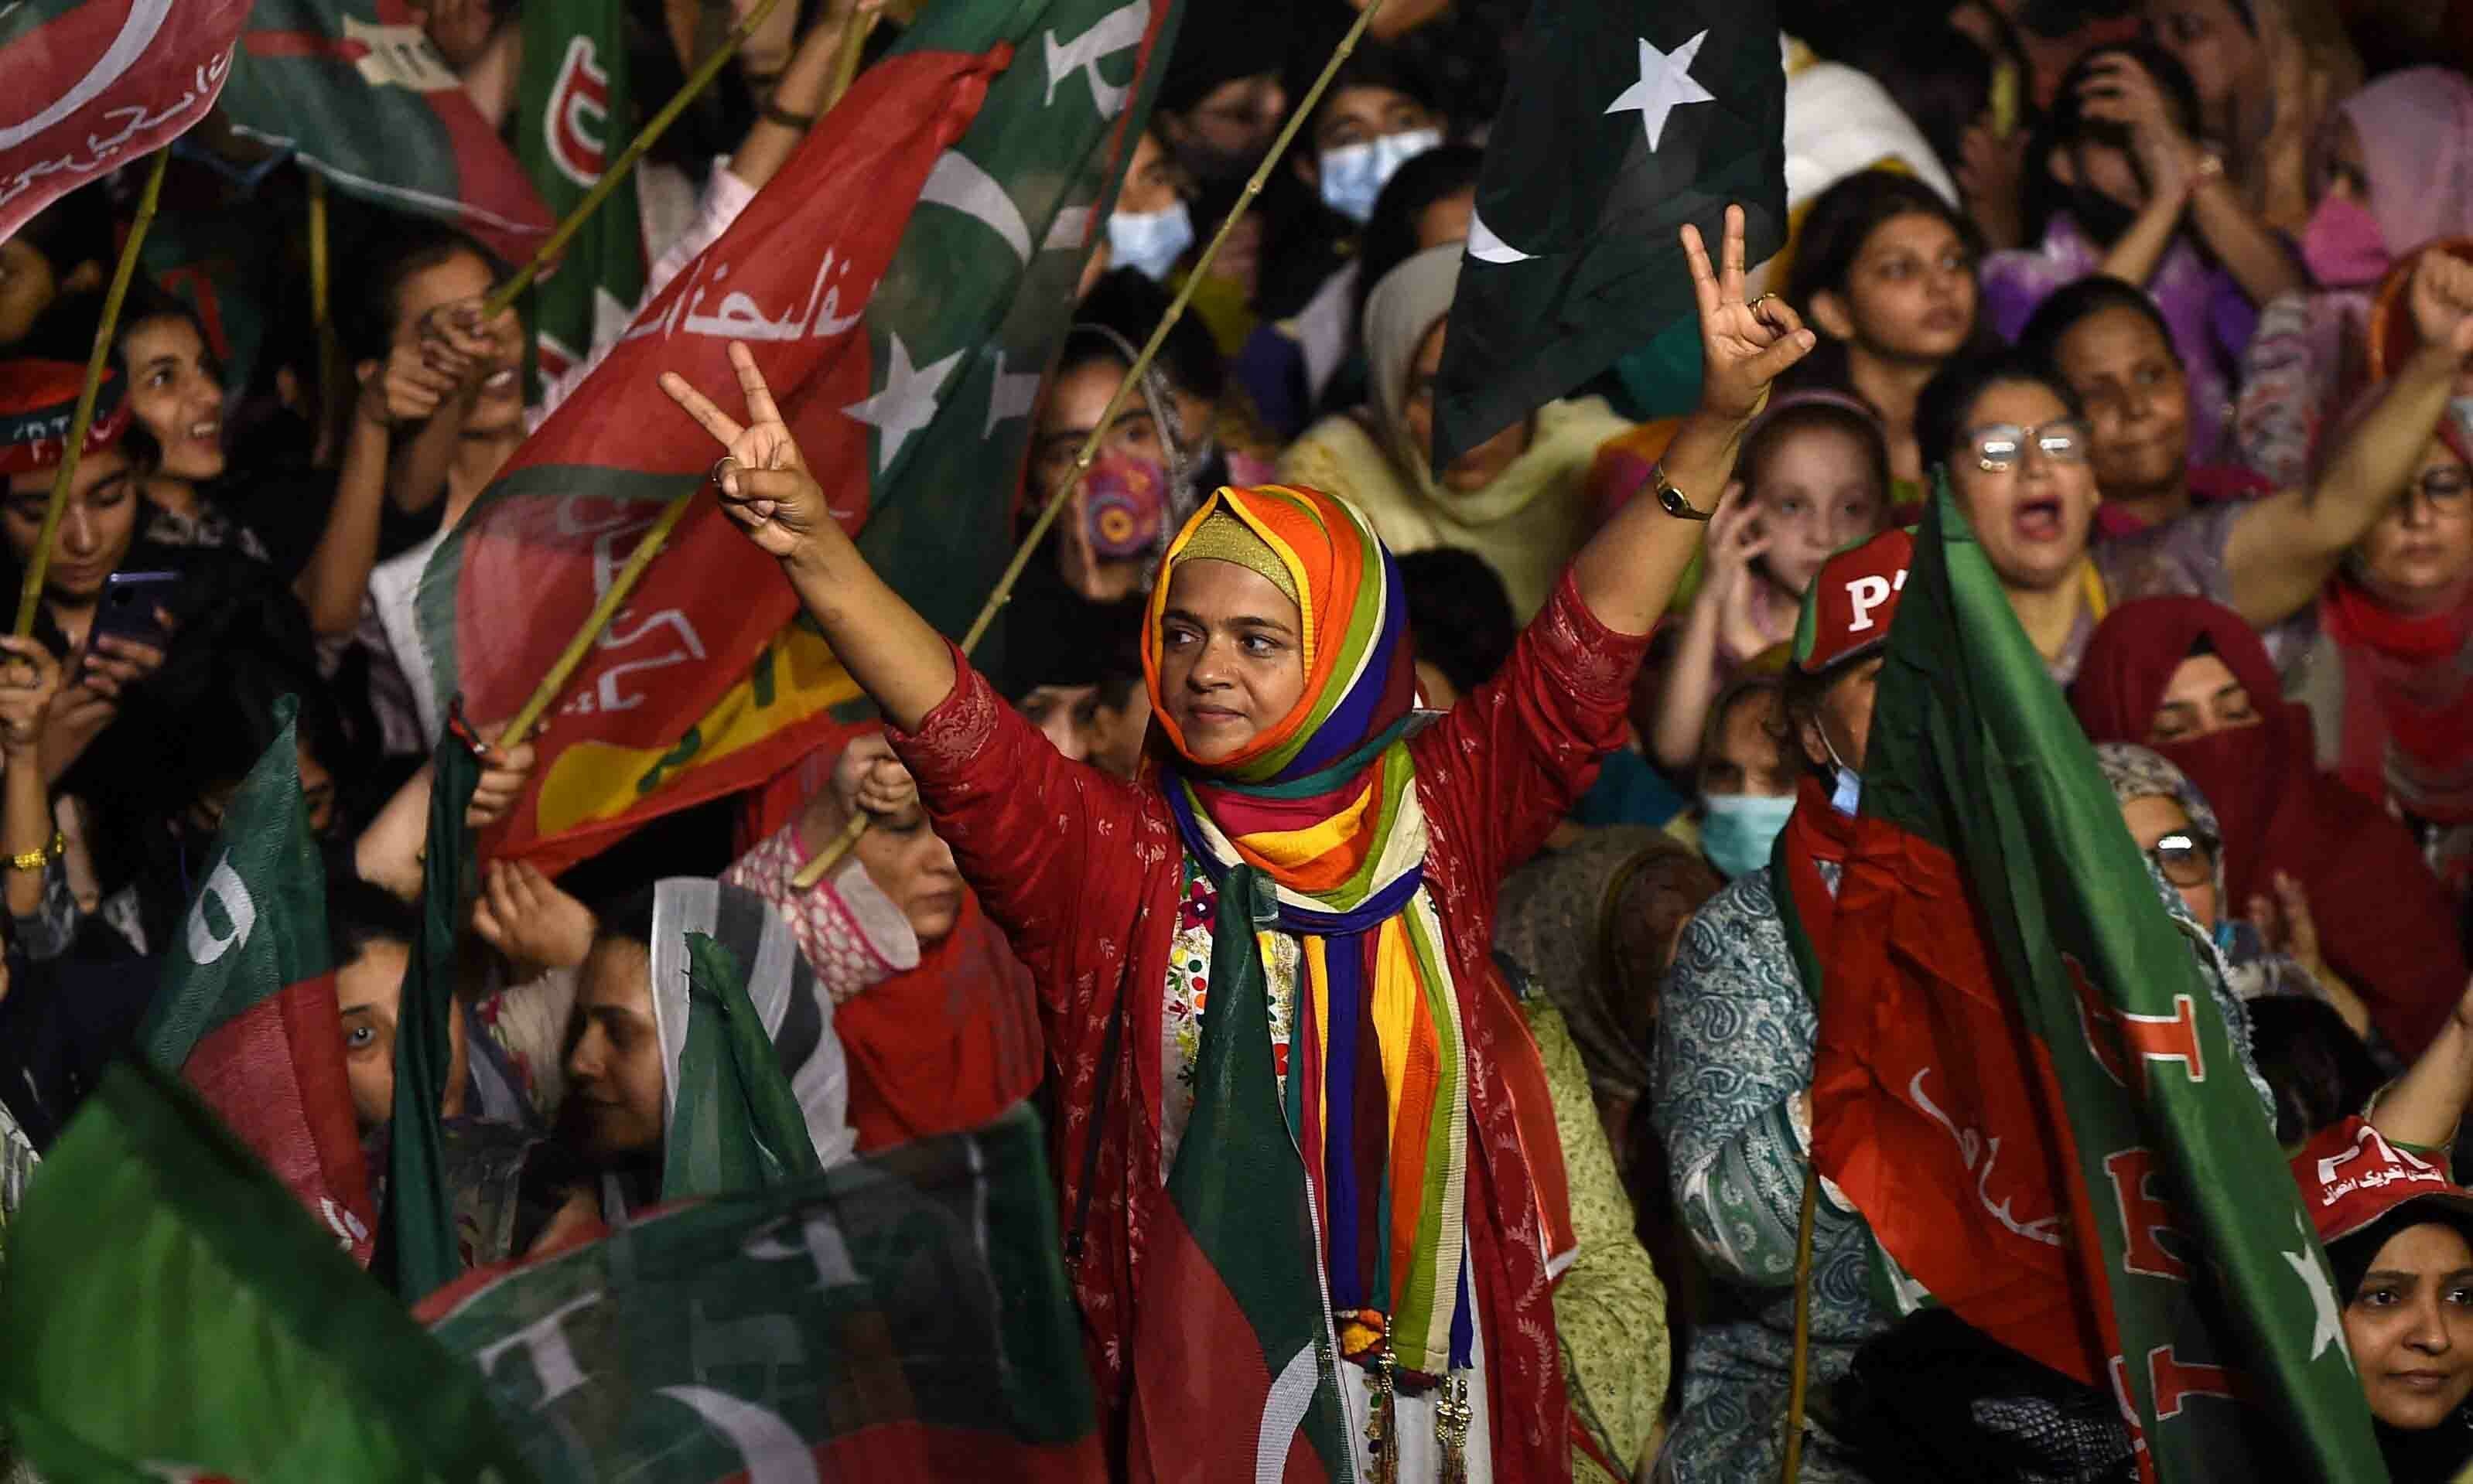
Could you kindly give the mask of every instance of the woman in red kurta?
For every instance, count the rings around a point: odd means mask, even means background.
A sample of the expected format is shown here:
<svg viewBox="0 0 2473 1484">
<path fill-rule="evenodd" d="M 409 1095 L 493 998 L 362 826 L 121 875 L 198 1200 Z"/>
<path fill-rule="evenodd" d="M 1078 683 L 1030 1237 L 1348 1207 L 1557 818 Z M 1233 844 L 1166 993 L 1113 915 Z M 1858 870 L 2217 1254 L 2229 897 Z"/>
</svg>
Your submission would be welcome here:
<svg viewBox="0 0 2473 1484">
<path fill-rule="evenodd" d="M 1743 301 L 1741 213 L 1729 208 L 1720 275 L 1685 227 L 1704 334 L 1704 399 L 1665 456 L 1662 499 L 1635 501 L 1581 553 L 1499 679 L 1420 730 L 1389 639 L 1389 561 L 1352 508 L 1312 491 L 1223 491 L 1181 535 L 1145 638 L 1163 746 L 1133 785 L 1065 761 L 871 571 L 830 516 L 746 347 L 732 347 L 753 426 L 742 426 L 674 375 L 663 387 L 730 450 L 716 471 L 724 507 L 782 567 L 838 656 L 886 713 L 896 744 L 968 877 L 1037 979 L 1049 1053 L 1062 1077 L 1055 1134 L 1069 1263 L 1112 1436 L 1133 1477 L 1349 1476 L 1376 1459 L 1359 1420 L 1376 1417 L 1403 1478 L 1544 1479 L 1568 1472 L 1570 1441 L 1549 1303 L 1560 1170 L 1536 1060 L 1488 955 L 1497 885 L 1548 834 L 1621 734 L 1624 700 L 1649 627 L 1669 597 L 1771 380 L 1813 343 L 1783 303 Z M 1325 1315 L 1309 1348 L 1215 1346 L 1230 1312 L 1264 1337 L 1262 1288 L 1238 1277 L 1224 1247 L 1196 1268 L 1196 1183 L 1209 1184 L 1219 1216 L 1259 1220 L 1266 1253 L 1301 1216 L 1312 1227 Z M 1189 1143 L 1267 1113 L 1283 1137 L 1203 1171 L 1174 1157 L 1181 1113 Z M 1175 950 L 1208 928 L 1208 956 L 1179 964 Z M 1198 1045 L 1189 1075 L 1177 1030 L 1189 1013 Z M 1250 1013 L 1274 1044 L 1232 1034 Z"/>
</svg>

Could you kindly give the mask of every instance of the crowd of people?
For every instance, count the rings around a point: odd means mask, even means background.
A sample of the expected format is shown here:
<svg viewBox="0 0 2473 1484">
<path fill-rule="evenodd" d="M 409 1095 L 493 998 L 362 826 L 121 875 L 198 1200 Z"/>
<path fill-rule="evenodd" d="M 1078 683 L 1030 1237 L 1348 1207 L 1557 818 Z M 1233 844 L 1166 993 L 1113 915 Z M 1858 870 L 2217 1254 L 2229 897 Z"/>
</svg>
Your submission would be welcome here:
<svg viewBox="0 0 2473 1484">
<path fill-rule="evenodd" d="M 2130 1480 L 2133 1439 L 2110 1395 L 1985 1363 L 1975 1427 L 1924 1448 L 1898 1420 L 1899 1357 L 1953 1344 L 1946 1313 L 1893 1319 L 1871 1290 L 1871 1230 L 1833 1190 L 1803 1211 L 1817 998 L 1786 927 L 1832 901 L 1861 795 L 1876 681 L 1924 506 L 1944 486 L 2085 735 L 2221 1005 L 2337 1275 L 2344 1333 L 2396 1479 L 2448 1479 L 2473 1456 L 2473 1199 L 2449 1174 L 2473 1056 L 2473 36 L 2442 8 L 2363 0 L 1991 0 L 1782 5 L 1788 245 L 1747 264 L 1741 226 L 1680 235 L 1697 323 L 1658 327 L 1597 380 L 1434 468 L 1435 380 L 1525 7 L 1495 0 L 1391 0 L 1214 260 L 1196 259 L 1356 12 L 1345 0 L 1190 4 L 1035 411 L 1012 527 L 942 536 L 1008 550 L 1060 495 L 984 673 L 870 570 L 743 351 L 736 386 L 662 381 L 730 517 L 766 553 L 881 719 L 758 791 L 669 817 L 558 877 L 491 860 L 467 904 L 444 1103 L 449 1189 L 468 1267 L 546 1252 L 692 1187 L 668 1136 L 694 931 L 734 951 L 824 1163 L 984 1123 L 1025 1099 L 1045 1113 L 1068 1268 L 1115 1455 L 1135 1477 L 1179 1477 L 1180 1440 L 1143 1398 L 1210 1390 L 1210 1360 L 1164 1336 L 1159 1285 L 1193 1281 L 1154 1234 L 1188 1139 L 1276 1115 L 1303 1163 L 1349 1442 L 1370 1477 L 1736 1483 L 1778 1475 L 1792 1372 L 1809 1371 L 1804 1479 Z M 453 228 L 341 201 L 332 325 L 299 293 L 306 178 L 208 125 L 170 168 L 163 223 L 249 221 L 260 259 L 211 286 L 141 275 L 110 331 L 108 377 L 45 563 L 36 555 L 134 179 L 73 191 L 0 246 L 0 441 L 9 591 L 41 566 L 34 636 L 0 639 L 0 1128 L 8 1196 L 137 1032 L 239 781 L 297 712 L 300 781 L 325 861 L 343 1056 L 373 1175 L 385 1172 L 400 990 L 419 940 L 432 749 L 449 715 L 417 616 L 428 559 L 590 363 L 538 375 L 521 310 L 479 312 L 511 266 Z M 648 293 L 658 293 L 775 177 L 821 104 L 852 6 L 794 3 L 642 167 Z M 478 98 L 503 84 L 512 10 L 413 1 Z M 489 743 L 469 823 L 494 825 L 533 782 L 534 748 L 477 720 Z M 639 76 L 685 71 L 694 32 L 631 4 Z M 1116 395 L 1182 286 L 1192 304 L 1127 396 Z M 2389 1174 L 2344 1185 L 2317 1173 L 2340 1146 Z M 1798 1247 L 1809 1253 L 1809 1355 L 1797 1359 Z M 855 831 L 855 847 L 810 887 L 794 878 Z"/>
</svg>

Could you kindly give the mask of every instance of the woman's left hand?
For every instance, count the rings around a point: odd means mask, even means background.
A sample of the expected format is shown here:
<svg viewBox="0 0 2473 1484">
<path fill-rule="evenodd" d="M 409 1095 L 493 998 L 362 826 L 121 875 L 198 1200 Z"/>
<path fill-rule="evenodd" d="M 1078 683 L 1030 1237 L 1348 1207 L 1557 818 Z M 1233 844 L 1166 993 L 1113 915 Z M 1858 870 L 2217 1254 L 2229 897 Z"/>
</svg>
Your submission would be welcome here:
<svg viewBox="0 0 2473 1484">
<path fill-rule="evenodd" d="M 2473 356 L 2473 265 L 2441 249 L 2423 252 L 2415 266 L 2409 291 L 2410 305 L 2417 332 L 2424 344 L 2448 345 L 2460 358 Z"/>
<path fill-rule="evenodd" d="M 12 765 L 35 757 L 50 712 L 60 691 L 61 667 L 45 647 L 34 639 L 0 635 L 0 652 L 5 652 L 5 660 L 0 660 L 0 750 Z"/>
<path fill-rule="evenodd" d="M 2172 148 L 2186 154 L 2197 148 L 2180 129 L 2159 83 L 2136 59 L 2125 53 L 2108 53 L 2092 61 L 2077 92 L 2084 117 L 2127 126 L 2141 143 Z"/>
<path fill-rule="evenodd" d="M 479 757 L 483 768 L 467 809 L 467 828 L 488 829 L 506 818 L 521 796 L 538 762 L 537 751 L 529 738 L 505 744 L 499 736 L 500 728 L 487 730 L 491 740 L 487 749 Z"/>
<path fill-rule="evenodd" d="M 1695 227 L 1685 223 L 1679 233 L 1693 278 L 1700 323 L 1703 353 L 1702 409 L 1713 416 L 1745 422 L 1764 407 L 1772 381 L 1812 350 L 1817 340 L 1782 298 L 1764 294 L 1757 304 L 1744 302 L 1744 217 L 1740 205 L 1726 207 L 1720 268 L 1713 271 L 1703 241 Z"/>
</svg>

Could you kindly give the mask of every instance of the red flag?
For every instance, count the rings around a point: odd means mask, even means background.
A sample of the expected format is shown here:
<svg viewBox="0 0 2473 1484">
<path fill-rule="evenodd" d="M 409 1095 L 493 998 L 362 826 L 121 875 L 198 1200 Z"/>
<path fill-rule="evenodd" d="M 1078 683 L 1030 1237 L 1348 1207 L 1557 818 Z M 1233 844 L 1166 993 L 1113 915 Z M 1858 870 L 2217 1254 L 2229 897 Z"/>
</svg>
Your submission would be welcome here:
<svg viewBox="0 0 2473 1484">
<path fill-rule="evenodd" d="M 199 122 L 215 104 L 229 71 L 232 48 L 250 12 L 247 0 L 28 0 L 0 9 L 0 99 L 10 122 L 0 123 L 0 239 L 7 239 L 46 204 L 65 193 L 169 143 Z"/>
</svg>

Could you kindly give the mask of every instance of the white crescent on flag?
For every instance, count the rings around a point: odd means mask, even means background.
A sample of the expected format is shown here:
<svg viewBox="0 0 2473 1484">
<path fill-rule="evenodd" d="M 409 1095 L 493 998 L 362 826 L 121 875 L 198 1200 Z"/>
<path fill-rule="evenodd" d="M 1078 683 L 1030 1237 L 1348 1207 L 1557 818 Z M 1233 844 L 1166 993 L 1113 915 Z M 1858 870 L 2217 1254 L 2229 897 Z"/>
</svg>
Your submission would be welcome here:
<svg viewBox="0 0 2473 1484">
<path fill-rule="evenodd" d="M 110 87 L 142 57 L 171 12 L 171 0 L 138 0 L 132 7 L 112 43 L 79 81 L 35 116 L 15 125 L 0 127 L 0 150 L 12 149 L 64 120 Z"/>
<path fill-rule="evenodd" d="M 1535 254 L 1523 251 L 1504 242 L 1473 208 L 1467 249 L 1470 256 L 1479 261 L 1498 264 L 1510 264 L 1533 259 Z"/>
</svg>

